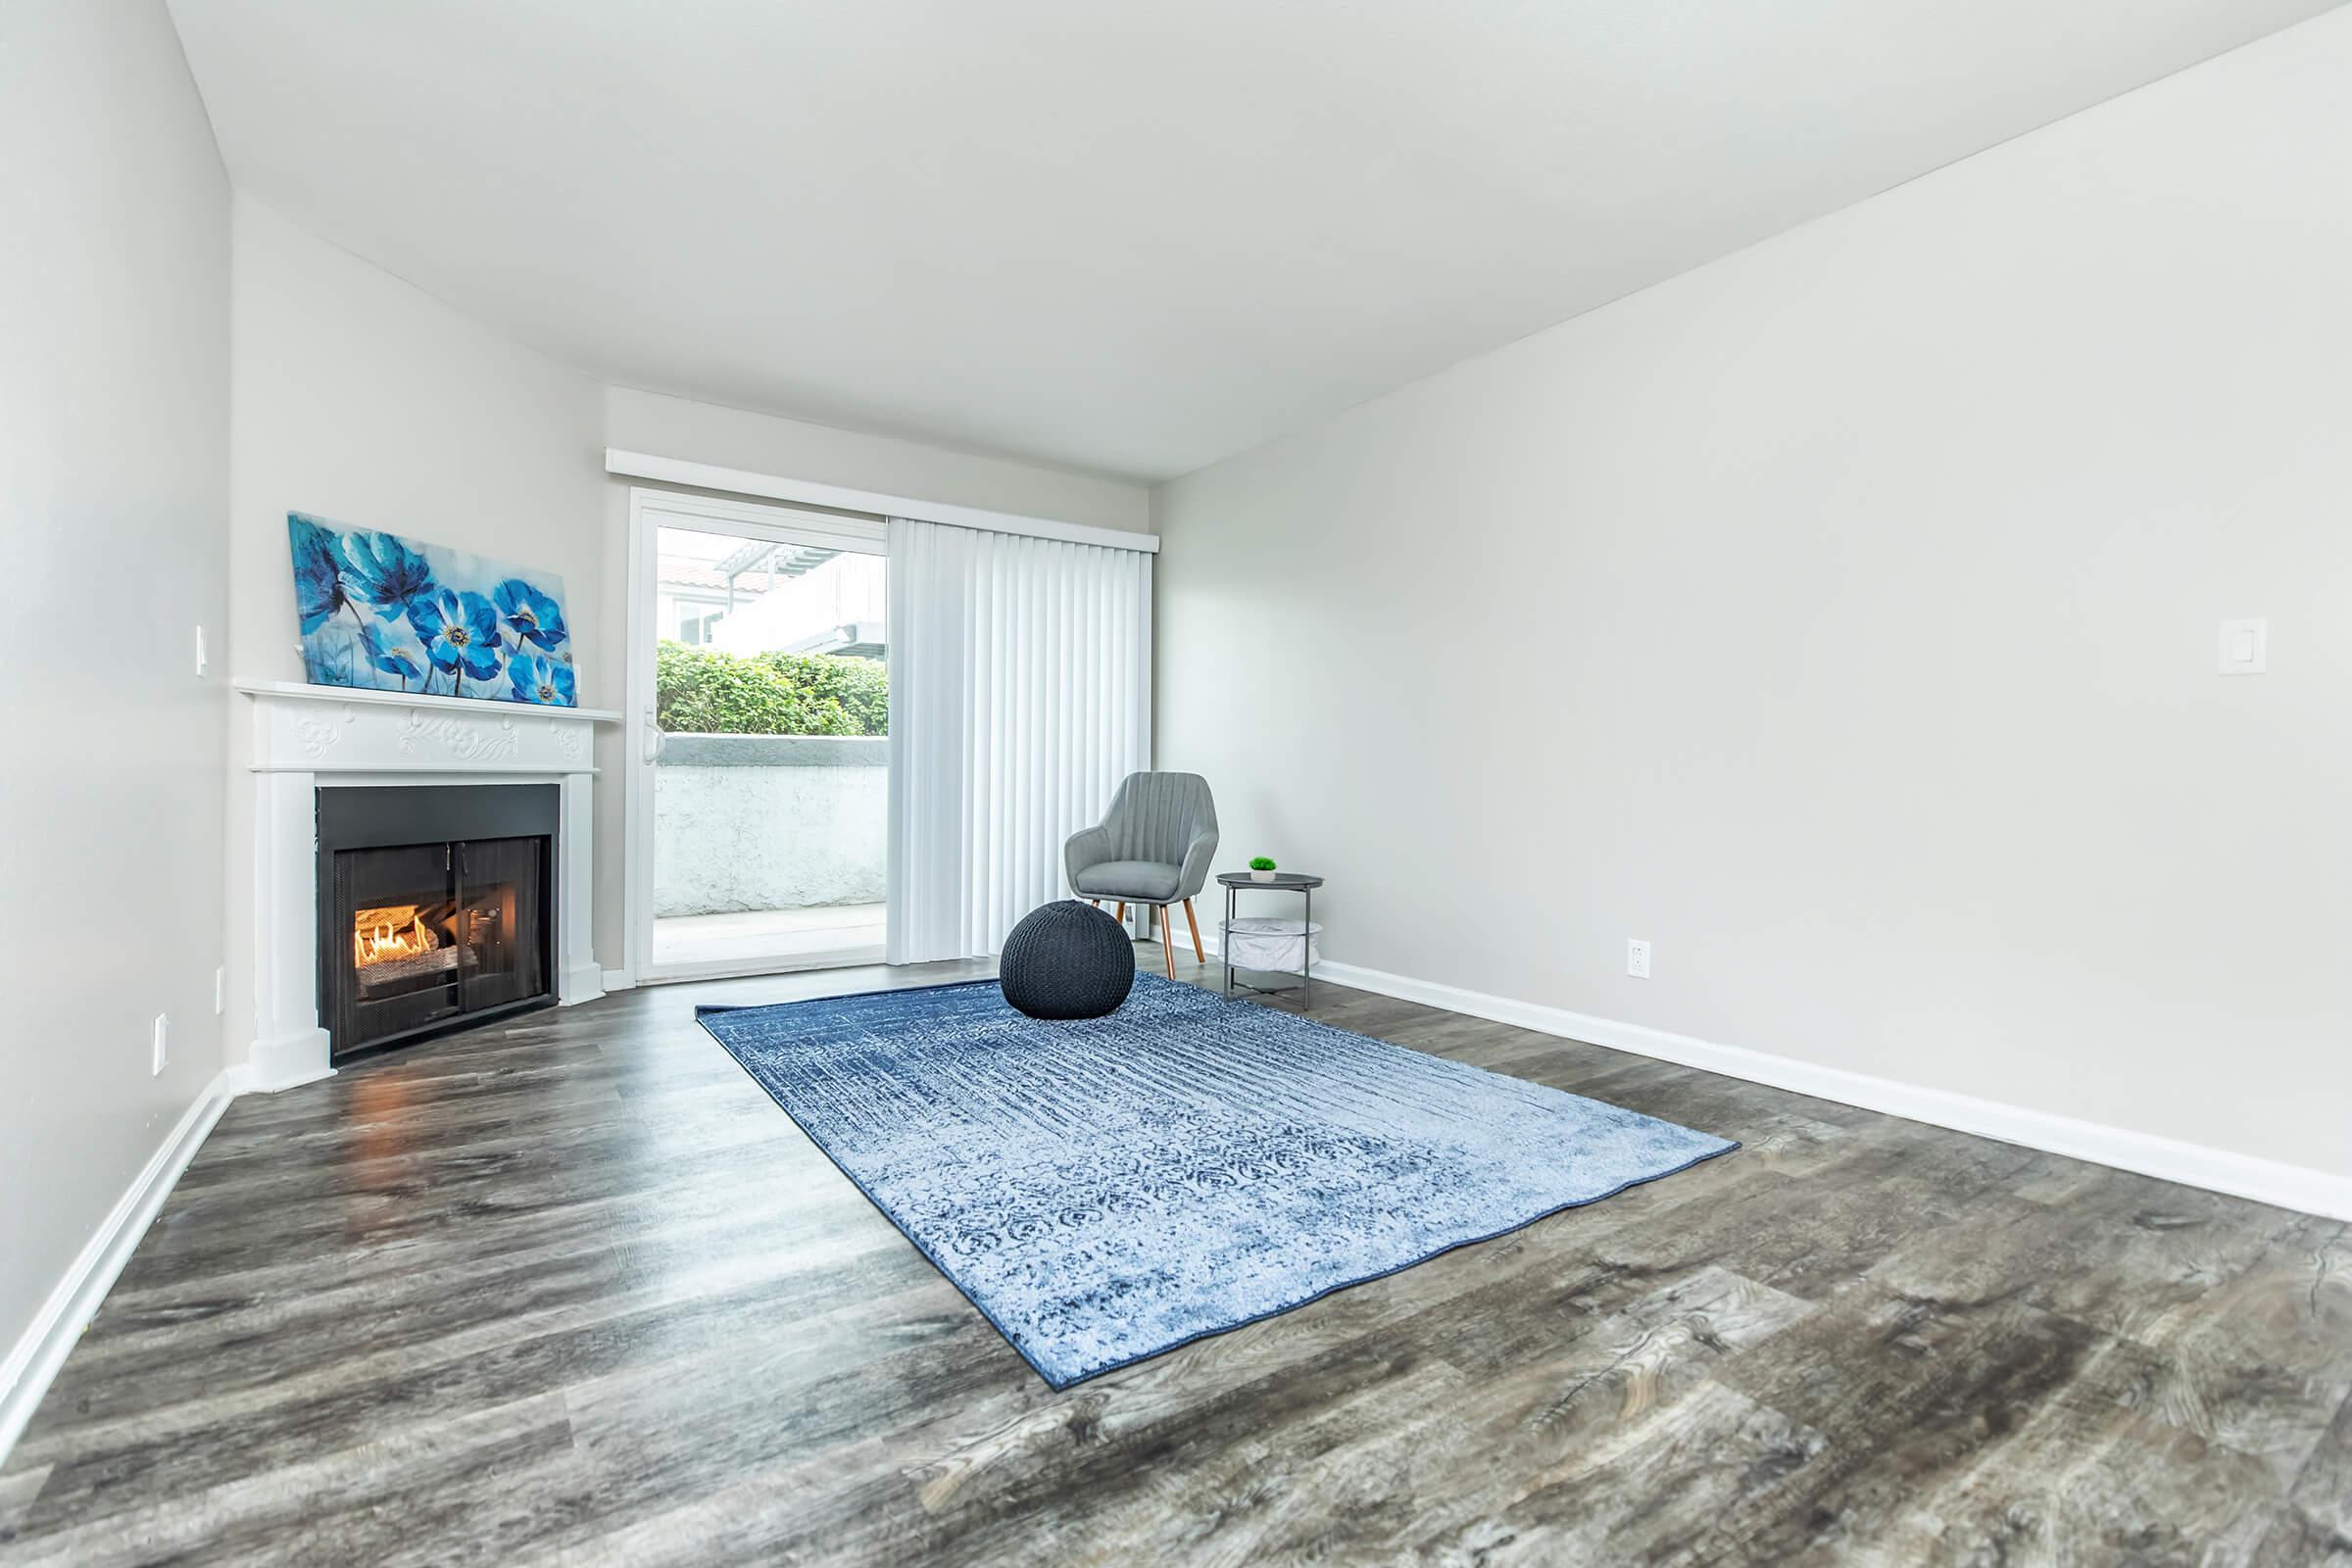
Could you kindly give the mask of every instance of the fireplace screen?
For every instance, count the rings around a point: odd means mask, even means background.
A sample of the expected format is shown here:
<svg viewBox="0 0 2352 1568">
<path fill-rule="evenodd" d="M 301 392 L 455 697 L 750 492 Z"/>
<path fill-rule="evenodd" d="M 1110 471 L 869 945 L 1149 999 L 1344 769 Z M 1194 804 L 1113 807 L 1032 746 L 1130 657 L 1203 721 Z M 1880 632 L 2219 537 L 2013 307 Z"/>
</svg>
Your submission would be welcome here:
<svg viewBox="0 0 2352 1568">
<path fill-rule="evenodd" d="M 339 1055 L 478 1014 L 548 997 L 547 938 L 548 838 L 516 837 L 333 851 L 331 875 L 335 920 L 327 976 L 334 1051 Z"/>
</svg>

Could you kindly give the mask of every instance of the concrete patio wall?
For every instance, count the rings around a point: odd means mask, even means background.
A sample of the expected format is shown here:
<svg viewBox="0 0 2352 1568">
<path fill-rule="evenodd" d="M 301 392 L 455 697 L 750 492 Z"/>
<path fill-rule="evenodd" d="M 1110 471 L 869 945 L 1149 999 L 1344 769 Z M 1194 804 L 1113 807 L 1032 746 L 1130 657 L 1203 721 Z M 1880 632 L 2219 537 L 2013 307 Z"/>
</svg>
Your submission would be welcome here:
<svg viewBox="0 0 2352 1568">
<path fill-rule="evenodd" d="M 888 738 L 673 734 L 667 737 L 657 772 L 655 895 L 657 917 L 884 902 Z"/>
</svg>

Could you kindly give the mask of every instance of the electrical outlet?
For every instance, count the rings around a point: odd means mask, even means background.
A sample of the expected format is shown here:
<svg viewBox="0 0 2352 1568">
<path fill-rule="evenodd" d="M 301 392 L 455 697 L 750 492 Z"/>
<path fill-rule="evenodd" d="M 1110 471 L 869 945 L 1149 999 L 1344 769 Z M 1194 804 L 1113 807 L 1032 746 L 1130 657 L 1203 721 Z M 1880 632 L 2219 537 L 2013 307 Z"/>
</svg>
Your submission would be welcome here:
<svg viewBox="0 0 2352 1568">
<path fill-rule="evenodd" d="M 2221 621 L 2219 631 L 2219 673 L 2226 675 L 2263 674 L 2267 669 L 2267 619 L 2256 617 Z"/>
<path fill-rule="evenodd" d="M 214 1008 L 217 1016 L 223 1014 L 225 1006 L 225 966 L 216 967 L 214 994 Z"/>
<path fill-rule="evenodd" d="M 1627 945 L 1627 971 L 1630 976 L 1646 979 L 1651 976 L 1651 944 L 1645 939 L 1629 939 Z"/>
<path fill-rule="evenodd" d="M 151 1075 L 160 1075 L 165 1069 L 168 1059 L 168 1015 L 158 1014 L 153 1027 Z"/>
</svg>

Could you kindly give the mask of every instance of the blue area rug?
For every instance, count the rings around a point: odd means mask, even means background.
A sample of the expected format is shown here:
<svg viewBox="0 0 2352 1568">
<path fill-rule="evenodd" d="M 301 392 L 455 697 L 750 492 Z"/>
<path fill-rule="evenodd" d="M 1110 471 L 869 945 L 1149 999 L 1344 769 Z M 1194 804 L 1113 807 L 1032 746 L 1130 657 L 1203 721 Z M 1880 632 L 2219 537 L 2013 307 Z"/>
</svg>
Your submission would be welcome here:
<svg viewBox="0 0 2352 1568">
<path fill-rule="evenodd" d="M 1102 1020 L 1041 1023 L 1010 1009 L 993 980 L 744 1008 L 700 1007 L 697 1019 L 1055 1389 L 1272 1314 L 1692 1165 L 1738 1145 L 1658 1119 L 1141 973 L 1125 1006 Z"/>
</svg>

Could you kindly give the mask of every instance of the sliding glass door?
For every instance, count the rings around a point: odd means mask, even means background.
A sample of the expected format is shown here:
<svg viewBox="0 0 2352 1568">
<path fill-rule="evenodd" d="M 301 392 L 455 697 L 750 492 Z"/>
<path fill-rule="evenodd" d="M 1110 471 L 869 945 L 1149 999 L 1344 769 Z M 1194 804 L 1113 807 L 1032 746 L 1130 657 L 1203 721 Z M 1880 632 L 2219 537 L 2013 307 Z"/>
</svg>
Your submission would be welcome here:
<svg viewBox="0 0 2352 1568">
<path fill-rule="evenodd" d="M 885 947 L 889 750 L 884 529 L 876 519 L 643 490 L 632 492 L 631 725 L 627 888 L 632 964 L 640 982 L 765 972 L 880 960 Z"/>
</svg>

